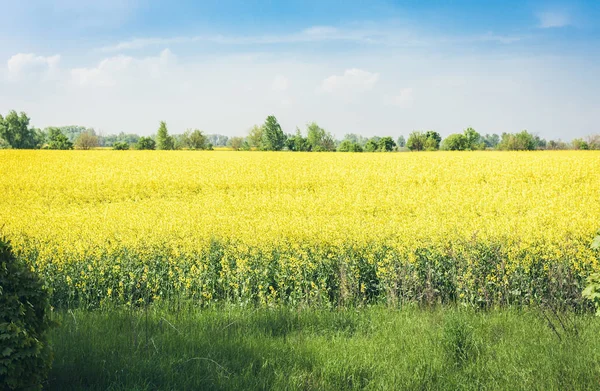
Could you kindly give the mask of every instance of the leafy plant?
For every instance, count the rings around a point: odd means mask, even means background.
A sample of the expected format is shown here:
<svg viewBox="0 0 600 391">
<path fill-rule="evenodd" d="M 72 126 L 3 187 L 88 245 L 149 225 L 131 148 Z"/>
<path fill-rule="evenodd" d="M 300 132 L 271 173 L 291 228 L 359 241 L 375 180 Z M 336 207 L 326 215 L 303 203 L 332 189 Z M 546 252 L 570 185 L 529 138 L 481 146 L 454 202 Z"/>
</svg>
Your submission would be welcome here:
<svg viewBox="0 0 600 391">
<path fill-rule="evenodd" d="M 0 389 L 41 389 L 41 384 L 46 378 L 50 368 L 52 359 L 52 353 L 45 334 L 51 325 L 48 315 L 49 309 L 49 297 L 38 276 L 31 271 L 28 266 L 16 259 L 13 254 L 10 242 L 0 238 L 0 383 Z"/>
<path fill-rule="evenodd" d="M 600 317 L 600 273 L 593 273 L 588 277 L 587 282 L 587 287 L 583 290 L 582 295 L 586 298 L 593 302 L 596 308 L 596 315 Z M 592 242 L 591 248 L 595 250 L 600 250 L 600 230 Z"/>
</svg>

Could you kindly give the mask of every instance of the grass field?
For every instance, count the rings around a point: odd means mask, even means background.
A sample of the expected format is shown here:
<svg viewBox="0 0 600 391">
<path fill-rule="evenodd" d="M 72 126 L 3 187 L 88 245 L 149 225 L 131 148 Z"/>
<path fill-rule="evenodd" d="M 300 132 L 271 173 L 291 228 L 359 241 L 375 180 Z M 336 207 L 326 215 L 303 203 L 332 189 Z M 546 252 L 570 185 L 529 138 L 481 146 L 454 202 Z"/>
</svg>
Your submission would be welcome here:
<svg viewBox="0 0 600 391">
<path fill-rule="evenodd" d="M 305 303 L 315 306 L 385 302 L 457 302 L 477 306 L 525 304 L 547 300 L 577 307 L 582 305 L 580 293 L 584 278 L 592 271 L 599 271 L 598 254 L 588 246 L 600 223 L 600 182 L 596 171 L 600 164 L 600 152 L 513 152 L 381 154 L 150 151 L 0 151 L 1 230 L 12 240 L 17 252 L 44 276 L 52 290 L 54 306 L 67 307 L 189 299 L 205 305 L 221 302 L 264 305 Z"/>
<path fill-rule="evenodd" d="M 146 312 L 121 310 L 92 312 L 79 310 L 58 313 L 56 317 L 62 325 L 54 331 L 55 359 L 52 372 L 46 388 L 51 390 L 403 390 L 597 390 L 600 386 L 600 323 L 591 316 L 561 315 L 566 328 L 561 328 L 559 321 L 547 312 L 559 331 L 557 337 L 541 312 L 533 311 L 496 310 L 491 312 L 477 312 L 449 307 L 428 310 L 406 307 L 401 310 L 378 307 L 329 311 L 325 310 L 281 308 L 252 310 L 229 306 L 204 310 L 185 306 L 177 310 L 152 307 Z"/>
</svg>

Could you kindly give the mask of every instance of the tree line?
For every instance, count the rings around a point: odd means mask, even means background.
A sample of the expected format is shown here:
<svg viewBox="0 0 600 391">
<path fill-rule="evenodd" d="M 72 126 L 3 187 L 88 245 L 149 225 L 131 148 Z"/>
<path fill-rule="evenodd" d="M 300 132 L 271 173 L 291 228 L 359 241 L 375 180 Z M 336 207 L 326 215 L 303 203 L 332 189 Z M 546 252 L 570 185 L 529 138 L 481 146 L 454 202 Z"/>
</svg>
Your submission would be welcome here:
<svg viewBox="0 0 600 391">
<path fill-rule="evenodd" d="M 80 149 L 85 150 L 102 147 L 118 150 L 136 149 L 143 150 L 175 150 L 179 149 L 200 150 L 211 150 L 215 147 L 228 147 L 234 150 L 290 151 L 323 152 L 331 151 L 348 152 L 434 151 L 439 150 L 455 151 L 474 150 L 554 150 L 569 149 L 584 150 L 589 149 L 600 150 L 600 135 L 592 135 L 584 139 L 578 138 L 568 142 L 557 140 L 546 140 L 525 130 L 516 133 L 488 134 L 482 135 L 472 128 L 468 128 L 460 133 L 451 134 L 444 139 L 437 131 L 412 131 L 407 138 L 401 136 L 395 140 L 389 136 L 367 138 L 357 134 L 346 134 L 342 140 L 335 139 L 331 134 L 314 122 L 307 125 L 304 131 L 297 127 L 294 134 L 285 134 L 275 116 L 269 115 L 263 124 L 253 126 L 245 137 L 229 137 L 217 134 L 207 134 L 197 129 L 190 129 L 181 134 L 169 134 L 166 122 L 161 121 L 156 134 L 152 136 L 142 136 L 132 133 L 123 133 L 108 135 L 98 134 L 94 129 L 80 126 L 49 127 L 42 130 L 30 126 L 30 119 L 25 112 L 18 113 L 13 110 L 4 117 L 0 114 L 0 149 L 12 148 L 17 149 Z"/>
</svg>

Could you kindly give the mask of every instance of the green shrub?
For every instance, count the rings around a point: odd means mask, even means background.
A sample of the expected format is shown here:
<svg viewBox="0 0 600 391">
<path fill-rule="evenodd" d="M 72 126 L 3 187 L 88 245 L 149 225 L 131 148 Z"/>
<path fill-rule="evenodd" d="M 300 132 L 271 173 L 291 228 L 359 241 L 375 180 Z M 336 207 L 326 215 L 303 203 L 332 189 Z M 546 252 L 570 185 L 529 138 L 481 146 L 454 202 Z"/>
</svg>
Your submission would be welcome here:
<svg viewBox="0 0 600 391">
<path fill-rule="evenodd" d="M 46 333 L 51 324 L 48 317 L 49 307 L 49 297 L 38 276 L 14 256 L 9 242 L 0 237 L 0 389 L 40 389 L 42 383 L 46 378 L 50 368 L 52 359 L 52 353 L 46 337 Z"/>
<path fill-rule="evenodd" d="M 129 143 L 128 143 L 124 141 L 118 141 L 120 142 L 115 142 L 113 145 L 113 150 L 129 150 L 130 146 Z"/>
<path fill-rule="evenodd" d="M 587 285 L 581 295 L 586 298 L 593 302 L 597 310 L 596 315 L 600 317 L 600 273 L 593 273 L 588 277 L 587 281 Z M 600 250 L 600 230 L 597 235 L 594 239 L 591 246 L 595 250 Z"/>
</svg>

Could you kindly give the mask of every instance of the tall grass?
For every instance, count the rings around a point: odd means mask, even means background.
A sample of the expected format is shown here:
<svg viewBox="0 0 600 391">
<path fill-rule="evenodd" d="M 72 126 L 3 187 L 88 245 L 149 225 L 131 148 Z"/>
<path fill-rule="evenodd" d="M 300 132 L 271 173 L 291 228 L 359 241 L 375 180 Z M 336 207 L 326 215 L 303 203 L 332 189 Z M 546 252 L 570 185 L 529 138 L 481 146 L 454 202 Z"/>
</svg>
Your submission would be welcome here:
<svg viewBox="0 0 600 391">
<path fill-rule="evenodd" d="M 586 315 L 561 315 L 570 328 L 562 328 L 555 319 L 556 331 L 549 327 L 547 318 L 537 311 L 504 309 L 480 312 L 450 307 L 434 309 L 369 307 L 358 310 L 349 308 L 334 310 L 301 309 L 286 307 L 253 309 L 230 306 L 206 309 L 184 306 L 179 311 L 151 306 L 144 310 L 62 311 L 55 315 L 61 325 L 53 334 L 55 353 L 54 367 L 47 388 L 53 390 L 85 389 L 98 390 L 194 390 L 198 389 L 235 390 L 287 389 L 292 390 L 375 390 L 408 389 L 572 390 L 597 389 L 600 385 L 600 324 L 597 319 Z"/>
</svg>

